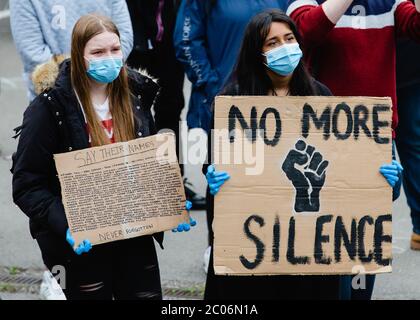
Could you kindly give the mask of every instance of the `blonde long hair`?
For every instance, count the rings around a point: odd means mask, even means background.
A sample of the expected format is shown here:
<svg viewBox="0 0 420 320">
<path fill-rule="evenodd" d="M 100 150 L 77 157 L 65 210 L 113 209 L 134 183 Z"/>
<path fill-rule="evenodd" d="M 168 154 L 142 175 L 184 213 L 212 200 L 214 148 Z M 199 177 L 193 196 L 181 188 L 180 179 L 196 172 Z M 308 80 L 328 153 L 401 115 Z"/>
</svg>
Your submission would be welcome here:
<svg viewBox="0 0 420 320">
<path fill-rule="evenodd" d="M 108 31 L 116 34 L 120 37 L 119 31 L 114 23 L 109 18 L 95 14 L 91 14 L 81 17 L 76 23 L 72 33 L 71 48 L 71 79 L 72 85 L 78 96 L 85 114 L 91 137 L 91 146 L 97 146 L 110 144 L 110 140 L 106 135 L 101 122 L 95 112 L 89 93 L 90 84 L 84 59 L 84 50 L 87 43 L 90 39 L 99 34 Z M 135 138 L 134 116 L 132 108 L 131 95 L 128 83 L 128 75 L 126 67 L 124 65 L 117 79 L 108 85 L 108 93 L 110 106 L 110 110 L 113 120 L 113 127 L 115 142 L 129 141 Z"/>
</svg>

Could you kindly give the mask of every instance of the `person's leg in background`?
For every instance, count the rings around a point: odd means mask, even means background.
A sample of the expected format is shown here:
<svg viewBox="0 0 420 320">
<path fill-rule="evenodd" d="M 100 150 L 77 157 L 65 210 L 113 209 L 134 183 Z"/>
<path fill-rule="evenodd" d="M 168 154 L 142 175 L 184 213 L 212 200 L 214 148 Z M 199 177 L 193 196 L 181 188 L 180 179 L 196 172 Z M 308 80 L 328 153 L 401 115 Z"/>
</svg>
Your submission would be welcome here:
<svg viewBox="0 0 420 320">
<path fill-rule="evenodd" d="M 398 99 L 399 125 L 396 134 L 396 139 L 397 147 L 401 163 L 404 169 L 403 174 L 403 185 L 407 200 L 408 206 L 410 207 L 413 226 L 413 232 L 411 242 L 411 248 L 414 250 L 420 250 L 420 83 L 416 83 L 398 90 Z"/>
<path fill-rule="evenodd" d="M 145 52 L 133 51 L 128 60 L 128 64 L 133 67 L 145 69 L 151 76 L 157 79 L 161 89 L 160 95 L 154 106 L 156 127 L 158 131 L 162 129 L 170 129 L 174 131 L 176 135 L 177 151 L 178 159 L 180 159 L 180 134 L 179 130 L 180 126 L 180 116 L 185 103 L 183 92 L 184 80 L 184 71 L 182 66 L 176 58 L 172 40 L 173 30 L 167 25 L 162 41 L 156 42 L 153 48 Z M 205 198 L 196 193 L 187 179 L 184 179 L 185 190 L 187 199 L 193 203 L 193 209 L 204 209 L 206 203 Z M 180 163 L 181 174 L 184 175 L 184 166 Z"/>
<path fill-rule="evenodd" d="M 349 275 L 340 276 L 340 300 L 371 300 L 372 295 L 375 281 L 376 277 L 373 275 L 365 275 L 364 283 L 364 287 L 359 288 L 355 288 L 353 285 L 354 282 L 356 282 L 354 276 Z"/>
<path fill-rule="evenodd" d="M 176 14 L 176 9 L 171 1 L 164 2 L 158 1 L 154 2 L 145 0 L 135 3 L 127 1 L 128 6 L 132 19 L 135 45 L 127 61 L 128 65 L 138 69 L 143 69 L 151 76 L 156 79 L 161 87 L 160 94 L 154 106 L 154 118 L 157 131 L 164 129 L 172 129 L 176 135 L 177 153 L 179 159 L 179 147 L 180 143 L 179 130 L 179 126 L 180 116 L 185 103 L 183 94 L 184 76 L 184 71 L 182 66 L 176 58 L 175 51 L 173 44 L 173 33 Z M 180 165 L 181 173 L 183 174 L 183 165 Z"/>
<path fill-rule="evenodd" d="M 344 276 L 340 276 L 340 289 L 339 300 L 351 300 L 352 287 L 351 286 L 352 280 L 352 276 L 348 275 L 342 275 Z"/>
<path fill-rule="evenodd" d="M 204 254 L 203 261 L 203 267 L 205 272 L 207 273 L 209 269 L 210 259 L 210 258 L 212 254 L 212 250 L 214 234 L 213 232 L 212 225 L 214 214 L 213 209 L 214 211 L 214 197 L 210 194 L 210 190 L 208 186 L 207 185 L 206 192 L 206 196 L 207 210 L 206 214 L 208 231 L 208 246 Z"/>
<path fill-rule="evenodd" d="M 162 129 L 172 129 L 176 135 L 177 149 L 177 154 L 179 158 L 180 146 L 180 137 L 179 126 L 180 116 L 185 103 L 183 94 L 184 76 L 183 66 L 176 60 L 174 49 L 171 43 L 166 43 L 162 42 L 154 48 L 151 58 L 151 62 L 147 70 L 150 70 L 152 76 L 156 77 L 161 87 L 159 98 L 154 106 L 156 127 L 158 131 Z M 183 175 L 183 165 L 181 165 L 181 170 Z"/>
<path fill-rule="evenodd" d="M 366 275 L 365 288 L 355 289 L 354 289 L 352 285 L 351 292 L 351 300 L 371 300 L 373 292 L 376 276 L 374 275 Z"/>
</svg>

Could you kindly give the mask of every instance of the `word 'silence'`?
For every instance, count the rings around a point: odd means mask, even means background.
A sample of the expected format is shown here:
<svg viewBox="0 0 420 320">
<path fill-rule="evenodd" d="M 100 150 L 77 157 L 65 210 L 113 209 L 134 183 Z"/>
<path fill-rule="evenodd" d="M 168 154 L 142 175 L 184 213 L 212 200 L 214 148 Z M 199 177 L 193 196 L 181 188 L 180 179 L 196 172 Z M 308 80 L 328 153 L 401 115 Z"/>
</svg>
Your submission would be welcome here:
<svg viewBox="0 0 420 320">
<path fill-rule="evenodd" d="M 320 216 L 316 219 L 315 234 L 313 250 L 313 256 L 298 256 L 295 251 L 295 239 L 296 221 L 294 216 L 290 218 L 288 224 L 288 241 L 287 246 L 280 246 L 280 220 L 278 216 L 275 217 L 272 227 L 273 242 L 271 246 L 273 263 L 280 263 L 280 248 L 285 247 L 287 251 L 286 258 L 288 263 L 294 265 L 307 265 L 314 264 L 331 265 L 333 262 L 338 263 L 342 261 L 342 252 L 343 246 L 346 251 L 349 258 L 353 261 L 357 259 L 363 264 L 368 264 L 374 261 L 379 265 L 386 266 L 391 265 L 391 259 L 383 257 L 383 242 L 392 243 L 392 236 L 384 234 L 384 222 L 392 222 L 392 216 L 388 214 L 376 217 L 376 219 L 368 215 L 362 217 L 357 219 L 353 217 L 350 227 L 346 228 L 343 221 L 343 217 L 337 216 L 333 222 L 333 215 L 324 215 Z M 239 258 L 242 264 L 246 268 L 252 270 L 256 268 L 262 263 L 265 258 L 267 245 L 256 235 L 250 229 L 251 224 L 255 224 L 262 228 L 267 228 L 265 219 L 259 215 L 254 214 L 248 217 L 244 222 L 243 229 L 245 236 L 255 244 L 256 250 L 256 257 L 252 260 L 242 254 Z M 366 229 L 369 226 L 373 227 L 373 239 L 369 239 L 373 244 L 373 250 L 366 251 L 365 243 L 367 242 Z M 323 250 L 323 244 L 334 241 L 334 257 L 326 256 Z M 334 229 L 332 234 L 324 234 L 324 225 L 329 223 L 334 223 Z"/>
</svg>

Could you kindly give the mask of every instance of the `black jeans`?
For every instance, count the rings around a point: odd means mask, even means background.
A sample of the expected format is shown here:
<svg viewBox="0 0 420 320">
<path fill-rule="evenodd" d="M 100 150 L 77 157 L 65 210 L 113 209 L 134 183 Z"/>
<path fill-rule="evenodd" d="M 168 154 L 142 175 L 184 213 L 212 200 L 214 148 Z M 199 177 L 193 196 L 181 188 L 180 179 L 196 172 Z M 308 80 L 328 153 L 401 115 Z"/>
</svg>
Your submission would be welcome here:
<svg viewBox="0 0 420 320">
<path fill-rule="evenodd" d="M 42 253 L 43 260 L 48 269 L 54 274 L 57 270 L 53 267 L 62 266 L 65 273 L 65 282 L 59 281 L 68 300 L 109 300 L 113 299 L 120 300 L 143 300 L 147 299 L 162 300 L 162 294 L 157 256 L 152 236 L 146 236 L 99 245 L 93 247 L 90 252 L 77 256 L 67 242 L 51 232 L 47 232 L 38 236 L 37 241 Z M 61 270 L 58 278 L 62 277 Z"/>
</svg>

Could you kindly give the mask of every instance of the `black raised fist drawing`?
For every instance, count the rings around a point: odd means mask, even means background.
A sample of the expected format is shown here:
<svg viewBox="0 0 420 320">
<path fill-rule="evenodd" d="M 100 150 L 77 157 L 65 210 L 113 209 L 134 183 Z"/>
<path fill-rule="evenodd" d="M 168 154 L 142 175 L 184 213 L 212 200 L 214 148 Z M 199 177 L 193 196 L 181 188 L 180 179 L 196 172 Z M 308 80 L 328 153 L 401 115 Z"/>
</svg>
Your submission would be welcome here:
<svg viewBox="0 0 420 320">
<path fill-rule="evenodd" d="M 305 212 L 318 212 L 320 208 L 320 203 L 319 198 L 320 192 L 325 182 L 326 176 L 326 169 L 328 166 L 329 162 L 323 159 L 323 156 L 318 152 L 316 152 L 314 147 L 306 144 L 306 142 L 299 139 L 295 145 L 295 149 L 290 150 L 282 165 L 282 169 L 288 178 L 292 183 L 296 190 L 295 204 L 294 207 L 296 213 Z"/>
</svg>

